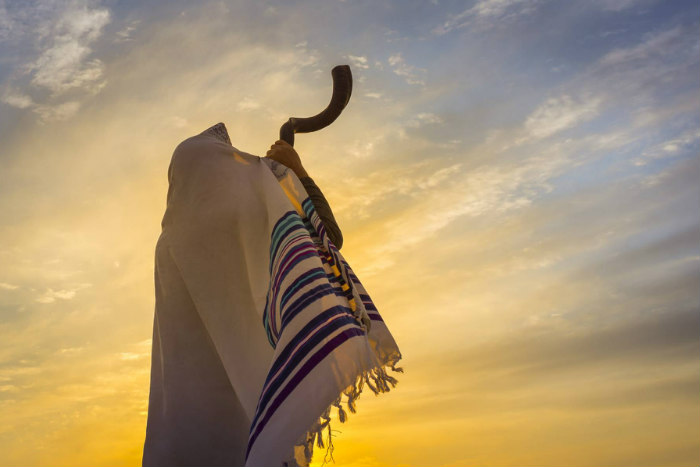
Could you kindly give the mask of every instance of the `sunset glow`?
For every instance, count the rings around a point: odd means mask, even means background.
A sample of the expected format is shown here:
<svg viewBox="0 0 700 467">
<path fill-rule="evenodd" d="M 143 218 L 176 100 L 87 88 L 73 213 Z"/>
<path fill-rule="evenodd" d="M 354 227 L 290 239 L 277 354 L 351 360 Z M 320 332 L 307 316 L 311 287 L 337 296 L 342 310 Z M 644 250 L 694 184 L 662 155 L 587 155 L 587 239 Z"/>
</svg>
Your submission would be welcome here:
<svg viewBox="0 0 700 467">
<path fill-rule="evenodd" d="M 121 2 L 114 0 L 0 1 L 0 466 L 140 466 L 146 425 L 154 303 L 154 251 L 165 206 L 168 163 L 177 143 L 223 121 L 236 148 L 263 157 L 289 116 L 309 117 L 328 105 L 333 65 L 350 64 L 354 78 L 352 99 L 338 121 L 320 132 L 296 135 L 295 146 L 306 169 L 328 199 L 344 238 L 342 251 L 386 321 L 403 354 L 398 386 L 385 395 L 363 394 L 346 423 L 333 423 L 335 466 L 456 466 L 683 467 L 700 465 L 700 4 L 696 1 L 611 0 L 559 2 L 545 0 L 236 2 L 232 1 Z M 325 450 L 316 448 L 313 466 L 321 466 Z"/>
</svg>

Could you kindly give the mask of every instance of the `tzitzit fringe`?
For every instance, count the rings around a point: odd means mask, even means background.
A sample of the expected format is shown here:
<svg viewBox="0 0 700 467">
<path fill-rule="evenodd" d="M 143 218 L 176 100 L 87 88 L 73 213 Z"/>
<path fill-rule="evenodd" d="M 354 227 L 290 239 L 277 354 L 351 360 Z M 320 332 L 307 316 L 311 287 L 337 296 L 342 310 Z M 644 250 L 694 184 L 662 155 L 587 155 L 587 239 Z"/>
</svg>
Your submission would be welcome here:
<svg viewBox="0 0 700 467">
<path fill-rule="evenodd" d="M 354 383 L 343 390 L 336 400 L 332 402 L 302 438 L 304 440 L 301 444 L 304 449 L 303 453 L 306 467 L 310 464 L 312 458 L 314 441 L 319 448 L 327 447 L 322 466 L 331 461 L 335 463 L 332 455 L 333 451 L 332 434 L 330 413 L 332 407 L 336 407 L 338 411 L 338 419 L 343 424 L 347 419 L 347 413 L 341 404 L 343 394 L 347 397 L 346 404 L 349 412 L 356 413 L 356 402 L 359 398 L 365 383 L 376 395 L 380 393 L 388 392 L 398 384 L 397 379 L 387 373 L 387 368 L 398 373 L 403 373 L 403 368 L 395 366 L 398 361 L 394 361 L 382 366 L 367 370 L 359 375 Z M 323 440 L 323 432 L 327 428 L 327 441 Z"/>
</svg>

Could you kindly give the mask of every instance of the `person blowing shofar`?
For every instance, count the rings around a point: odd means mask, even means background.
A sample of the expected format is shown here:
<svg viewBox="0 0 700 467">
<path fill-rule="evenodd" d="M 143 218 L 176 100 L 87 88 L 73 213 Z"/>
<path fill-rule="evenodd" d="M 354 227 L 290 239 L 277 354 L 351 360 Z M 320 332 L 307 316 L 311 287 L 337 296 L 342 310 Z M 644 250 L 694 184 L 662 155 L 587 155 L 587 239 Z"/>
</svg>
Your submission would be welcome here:
<svg viewBox="0 0 700 467">
<path fill-rule="evenodd" d="M 327 201 L 304 168 L 291 143 L 279 139 L 262 158 L 233 147 L 224 123 L 219 123 L 181 142 L 174 150 L 168 170 L 168 187 L 166 207 L 155 251 L 155 299 L 149 403 L 142 466 L 309 466 L 315 445 L 332 454 L 330 407 L 337 407 L 340 423 L 353 411 L 365 384 L 376 394 L 388 391 L 398 382 L 386 370 L 403 371 L 395 366 L 402 354 L 372 300 L 340 251 L 343 239 Z M 314 119 L 290 119 L 281 132 L 293 143 L 293 131 L 314 131 L 319 128 Z M 333 115 L 321 114 L 323 126 L 334 120 L 344 104 Z"/>
</svg>

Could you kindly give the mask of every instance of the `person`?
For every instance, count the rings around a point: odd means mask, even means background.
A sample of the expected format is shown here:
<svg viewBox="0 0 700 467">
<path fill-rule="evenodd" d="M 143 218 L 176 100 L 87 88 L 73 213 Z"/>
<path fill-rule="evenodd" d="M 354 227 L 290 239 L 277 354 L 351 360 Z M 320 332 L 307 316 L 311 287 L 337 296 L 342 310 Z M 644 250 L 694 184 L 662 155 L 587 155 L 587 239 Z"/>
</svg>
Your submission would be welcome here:
<svg viewBox="0 0 700 467">
<path fill-rule="evenodd" d="M 168 189 L 161 233 L 156 244 L 154 273 L 155 295 L 149 399 L 142 467 L 175 466 L 309 466 L 315 444 L 323 448 L 322 431 L 327 430 L 330 447 L 330 409 L 335 405 L 343 423 L 341 400 L 352 413 L 364 385 L 375 393 L 386 392 L 397 383 L 385 370 L 403 371 L 395 366 L 402 354 L 368 293 L 339 250 L 343 238 L 327 201 L 304 167 L 297 151 L 278 139 L 263 158 L 234 148 L 223 122 L 181 142 L 174 150 L 168 170 Z"/>
<path fill-rule="evenodd" d="M 168 171 L 167 205 L 155 254 L 155 306 L 148 415 L 142 462 L 144 467 L 209 465 L 243 466 L 250 427 L 257 402 L 273 353 L 256 310 L 262 308 L 266 284 L 246 281 L 250 277 L 264 277 L 258 274 L 267 264 L 262 254 L 269 249 L 268 243 L 247 246 L 261 254 L 242 263 L 238 258 L 247 254 L 234 244 L 240 230 L 265 231 L 264 203 L 254 194 L 259 188 L 253 181 L 262 175 L 255 171 L 261 158 L 233 149 L 224 123 L 220 123 L 184 141 L 174 151 Z M 305 169 L 296 150 L 286 142 L 277 140 L 265 156 L 293 170 L 305 187 L 331 239 L 339 249 L 342 244 L 342 235 L 324 195 Z M 287 465 L 295 465 L 292 452 Z"/>
</svg>

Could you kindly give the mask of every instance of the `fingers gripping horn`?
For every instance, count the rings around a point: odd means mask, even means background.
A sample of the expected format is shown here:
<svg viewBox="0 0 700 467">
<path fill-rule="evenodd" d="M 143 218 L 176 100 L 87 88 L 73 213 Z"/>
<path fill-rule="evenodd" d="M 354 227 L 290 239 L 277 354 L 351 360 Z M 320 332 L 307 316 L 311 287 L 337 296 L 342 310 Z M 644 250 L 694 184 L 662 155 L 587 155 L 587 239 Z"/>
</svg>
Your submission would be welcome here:
<svg viewBox="0 0 700 467">
<path fill-rule="evenodd" d="M 313 132 L 322 129 L 334 122 L 341 113 L 347 104 L 350 98 L 352 90 L 352 75 L 349 65 L 338 65 L 331 70 L 333 81 L 333 91 L 331 100 L 328 106 L 321 112 L 314 116 L 306 118 L 300 118 L 292 117 L 281 126 L 279 138 L 294 146 L 294 133 L 304 133 Z"/>
</svg>

